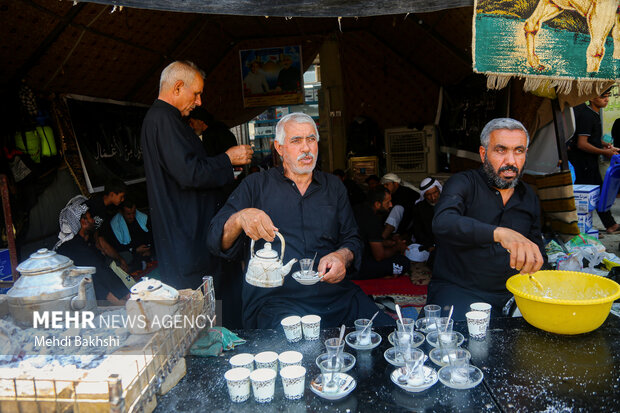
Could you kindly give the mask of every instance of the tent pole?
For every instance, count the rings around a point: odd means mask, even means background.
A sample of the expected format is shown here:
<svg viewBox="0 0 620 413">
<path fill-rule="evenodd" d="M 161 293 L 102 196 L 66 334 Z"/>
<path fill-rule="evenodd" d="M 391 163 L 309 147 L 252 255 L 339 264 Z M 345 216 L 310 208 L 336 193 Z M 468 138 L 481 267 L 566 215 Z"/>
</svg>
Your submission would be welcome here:
<svg viewBox="0 0 620 413">
<path fill-rule="evenodd" d="M 554 127 L 556 139 L 558 154 L 560 170 L 563 171 L 569 170 L 568 163 L 566 142 L 565 135 L 563 114 L 560 108 L 559 102 L 557 98 L 551 100 Z"/>
</svg>

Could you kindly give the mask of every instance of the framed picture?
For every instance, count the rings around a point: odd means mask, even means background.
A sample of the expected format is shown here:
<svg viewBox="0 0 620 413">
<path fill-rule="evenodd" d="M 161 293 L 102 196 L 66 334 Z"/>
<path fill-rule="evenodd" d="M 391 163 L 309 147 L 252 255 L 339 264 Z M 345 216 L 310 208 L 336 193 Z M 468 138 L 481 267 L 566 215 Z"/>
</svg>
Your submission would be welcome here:
<svg viewBox="0 0 620 413">
<path fill-rule="evenodd" d="M 304 94 L 301 46 L 297 45 L 259 49 L 240 50 L 241 77 L 244 103 L 244 107 L 282 106 L 304 103 Z"/>
</svg>

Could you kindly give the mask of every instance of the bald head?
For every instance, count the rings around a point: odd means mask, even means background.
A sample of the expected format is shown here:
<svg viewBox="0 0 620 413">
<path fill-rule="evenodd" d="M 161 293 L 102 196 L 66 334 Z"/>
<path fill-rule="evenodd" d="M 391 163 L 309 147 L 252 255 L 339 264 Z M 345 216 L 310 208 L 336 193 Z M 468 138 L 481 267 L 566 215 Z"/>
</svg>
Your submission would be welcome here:
<svg viewBox="0 0 620 413">
<path fill-rule="evenodd" d="M 169 65 L 163 70 L 160 78 L 159 99 L 164 101 L 175 107 L 181 112 L 182 116 L 187 116 L 197 106 L 201 106 L 201 100 L 200 96 L 202 92 L 204 83 L 204 73 L 194 63 L 187 61 L 175 61 Z"/>
</svg>

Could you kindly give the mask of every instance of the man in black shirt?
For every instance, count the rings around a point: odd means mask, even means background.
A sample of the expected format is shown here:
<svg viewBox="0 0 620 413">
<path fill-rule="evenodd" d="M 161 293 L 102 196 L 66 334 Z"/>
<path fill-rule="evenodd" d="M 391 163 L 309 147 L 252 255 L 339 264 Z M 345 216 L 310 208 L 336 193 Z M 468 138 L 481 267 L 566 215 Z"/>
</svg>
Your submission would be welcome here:
<svg viewBox="0 0 620 413">
<path fill-rule="evenodd" d="M 393 207 L 386 221 L 383 235 L 387 240 L 394 231 L 402 235 L 404 239 L 409 239 L 413 215 L 413 207 L 415 203 L 419 198 L 418 192 L 404 185 L 401 179 L 397 174 L 391 173 L 387 173 L 381 178 L 381 182 L 391 193 Z"/>
<path fill-rule="evenodd" d="M 86 203 L 93 218 L 95 225 L 95 231 L 93 235 L 95 244 L 100 251 L 109 258 L 117 262 L 123 271 L 128 272 L 129 267 L 126 261 L 119 255 L 117 250 L 112 244 L 113 242 L 109 224 L 111 218 L 117 211 L 118 207 L 124 200 L 127 188 L 123 181 L 119 179 L 110 179 L 105 184 L 103 193 L 92 196 Z"/>
<path fill-rule="evenodd" d="M 203 74 L 193 63 L 177 61 L 167 66 L 161 73 L 158 98 L 145 115 L 141 132 L 141 145 L 143 153 L 150 213 L 154 239 L 162 281 L 178 289 L 187 288 L 198 288 L 204 275 L 213 275 L 217 268 L 216 259 L 206 251 L 206 229 L 221 203 L 221 187 L 234 181 L 233 165 L 243 165 L 250 162 L 253 150 L 247 145 L 235 146 L 216 156 L 209 157 L 200 141 L 191 128 L 181 117 L 186 116 L 196 107 L 201 105 L 201 95 L 204 83 Z M 216 276 L 216 294 L 220 290 Z"/>
<path fill-rule="evenodd" d="M 502 118 L 490 121 L 481 132 L 481 145 L 479 151 L 483 166 L 479 169 L 457 173 L 447 181 L 435 210 L 435 216 L 432 224 L 437 243 L 437 252 L 427 302 L 441 305 L 444 311 L 454 304 L 454 320 L 463 320 L 470 304 L 479 300 L 492 304 L 492 316 L 501 315 L 503 306 L 511 297 L 505 286 L 506 279 L 517 273 L 531 273 L 540 269 L 546 258 L 540 230 L 540 211 L 538 198 L 532 189 L 520 180 L 526 158 L 529 136 L 523 125 L 514 119 Z"/>
<path fill-rule="evenodd" d="M 110 223 L 111 231 L 114 235 L 113 247 L 118 251 L 129 251 L 132 255 L 130 266 L 130 271 L 141 270 L 146 263 L 151 261 L 153 254 L 153 244 L 152 233 L 148 216 L 137 209 L 134 201 L 127 197 L 121 206 L 121 210 L 111 219 Z"/>
<path fill-rule="evenodd" d="M 365 243 L 361 269 L 356 273 L 352 274 L 351 279 L 368 279 L 402 275 L 404 273 L 409 272 L 410 260 L 403 254 L 407 247 L 406 241 L 399 239 L 395 240 L 382 238 L 384 217 L 392 206 L 390 191 L 386 188 L 381 186 L 369 191 L 367 201 L 355 207 L 354 212 L 356 220 L 360 230 L 360 234 Z"/>
<path fill-rule="evenodd" d="M 273 249 L 283 252 L 282 262 L 286 265 L 291 259 L 310 258 L 317 254 L 318 265 L 316 269 L 323 279 L 314 285 L 302 285 L 289 275 L 285 275 L 282 287 L 268 288 L 257 287 L 243 281 L 243 324 L 245 328 L 277 328 L 285 316 L 315 314 L 322 316 L 321 327 L 334 327 L 343 324 L 352 325 L 356 318 L 370 318 L 377 310 L 377 306 L 360 288 L 345 278 L 347 268 L 358 269 L 361 260 L 362 244 L 345 188 L 336 176 L 315 169 L 319 137 L 316 125 L 310 116 L 302 113 L 292 113 L 282 118 L 276 126 L 275 148 L 283 160 L 283 166 L 248 175 L 241 183 L 211 222 L 208 239 L 210 251 L 228 259 L 249 258 L 249 240 L 274 242 L 276 230 L 285 237 L 285 248 L 276 239 Z M 393 319 L 381 312 L 373 322 L 377 325 L 393 324 Z M 290 271 L 300 270 L 296 263 Z"/>
<path fill-rule="evenodd" d="M 583 104 L 575 108 L 575 132 L 572 138 L 568 154 L 575 171 L 575 184 L 602 185 L 602 180 L 599 169 L 599 155 L 609 158 L 618 153 L 618 149 L 602 141 L 602 126 L 599 110 L 607 106 L 609 99 L 609 90 L 598 97 L 590 100 L 590 106 Z M 616 233 L 620 227 L 615 221 L 610 211 L 600 212 L 597 212 L 608 233 Z"/>
</svg>

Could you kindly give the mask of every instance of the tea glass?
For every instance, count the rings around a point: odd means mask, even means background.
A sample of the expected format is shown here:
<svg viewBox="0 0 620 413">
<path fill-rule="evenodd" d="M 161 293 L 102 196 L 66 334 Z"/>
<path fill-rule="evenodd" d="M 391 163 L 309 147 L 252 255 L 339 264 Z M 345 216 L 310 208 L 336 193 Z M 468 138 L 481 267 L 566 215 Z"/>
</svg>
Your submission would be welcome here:
<svg viewBox="0 0 620 413">
<path fill-rule="evenodd" d="M 416 386 L 423 384 L 425 379 L 423 366 L 425 358 L 424 352 L 422 350 L 415 348 L 409 348 L 403 352 L 403 357 L 405 362 L 406 372 L 407 370 L 406 376 L 407 384 L 411 385 Z M 403 379 L 401 375 L 400 381 Z"/>
<path fill-rule="evenodd" d="M 372 322 L 370 319 L 357 319 L 354 323 L 357 333 L 357 344 L 362 346 L 366 346 L 371 344 Z"/>
<path fill-rule="evenodd" d="M 313 262 L 314 260 L 310 258 L 304 258 L 299 260 L 301 270 L 300 274 L 304 277 L 309 277 L 312 273 Z"/>
<path fill-rule="evenodd" d="M 337 377 L 338 373 L 340 373 L 342 367 L 342 363 L 334 363 L 329 359 L 328 359 L 321 362 L 319 366 L 321 371 L 323 386 L 323 393 L 338 393 L 340 386 Z"/>
<path fill-rule="evenodd" d="M 459 348 L 450 353 L 449 357 L 451 369 L 450 382 L 456 384 L 460 384 L 468 382 L 470 380 L 469 375 L 469 361 L 470 355 L 464 350 Z"/>
<path fill-rule="evenodd" d="M 339 338 L 331 338 L 324 341 L 327 353 L 327 357 L 326 361 L 333 363 L 335 361 L 339 365 L 341 370 L 344 360 L 342 353 L 344 348 L 345 342 L 344 340 L 339 340 Z M 336 359 L 336 354 L 338 356 Z"/>
</svg>

